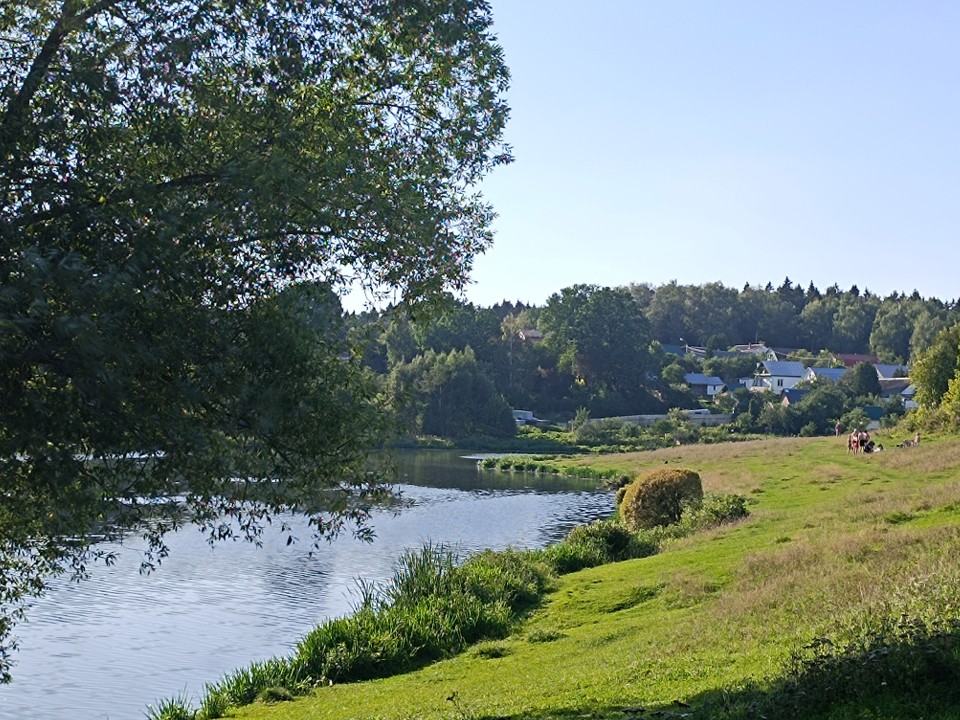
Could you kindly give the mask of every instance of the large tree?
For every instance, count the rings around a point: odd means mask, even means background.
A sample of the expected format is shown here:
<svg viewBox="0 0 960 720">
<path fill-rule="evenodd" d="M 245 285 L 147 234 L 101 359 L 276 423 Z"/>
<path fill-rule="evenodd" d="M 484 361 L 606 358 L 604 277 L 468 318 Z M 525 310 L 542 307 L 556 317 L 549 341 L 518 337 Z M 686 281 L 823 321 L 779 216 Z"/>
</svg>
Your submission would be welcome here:
<svg viewBox="0 0 960 720">
<path fill-rule="evenodd" d="M 595 399 L 606 398 L 605 410 L 619 413 L 640 412 L 652 403 L 647 389 L 649 372 L 653 366 L 649 323 L 628 290 L 604 288 L 590 285 L 576 285 L 564 289 L 549 298 L 540 315 L 540 327 L 545 336 L 544 343 L 557 357 L 557 367 L 567 373 Z"/>
<path fill-rule="evenodd" d="M 0 512 L 0 637 L 5 637 L 25 595 L 41 590 L 45 577 L 67 566 L 85 567 L 92 537 L 116 537 L 151 513 L 150 538 L 161 556 L 163 532 L 184 521 L 198 521 L 213 539 L 237 532 L 255 539 L 269 514 L 288 506 L 327 509 L 313 519 L 320 535 L 364 511 L 351 499 L 378 488 L 363 461 L 377 423 L 371 388 L 351 354 L 337 299 L 352 284 L 412 301 L 463 287 L 474 256 L 489 244 L 491 210 L 470 188 L 494 166 L 509 159 L 500 137 L 507 113 L 503 98 L 508 76 L 484 0 L 170 0 L 38 0 L 3 4 L 0 13 Z M 144 503 L 157 495 L 178 497 L 181 503 Z M 0 678 L 5 678 L 8 658 L 0 640 Z M 148 463 L 132 464 L 129 453 L 148 453 Z M 283 485 L 255 480 L 285 478 Z"/>
</svg>

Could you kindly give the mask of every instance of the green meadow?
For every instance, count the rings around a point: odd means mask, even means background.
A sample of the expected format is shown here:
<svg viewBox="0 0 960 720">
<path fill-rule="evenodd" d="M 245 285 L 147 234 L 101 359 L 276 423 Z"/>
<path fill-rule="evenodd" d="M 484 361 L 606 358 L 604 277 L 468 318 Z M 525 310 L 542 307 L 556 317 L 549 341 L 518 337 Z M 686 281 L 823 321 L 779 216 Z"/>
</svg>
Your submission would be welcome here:
<svg viewBox="0 0 960 720">
<path fill-rule="evenodd" d="M 748 518 L 666 542 L 657 555 L 607 564 L 551 578 L 548 592 L 514 622 L 507 635 L 474 643 L 457 654 L 383 679 L 323 685 L 304 697 L 282 702 L 257 702 L 224 713 L 249 720 L 576 718 L 959 718 L 960 709 L 960 438 L 926 438 L 918 448 L 896 448 L 897 437 L 879 436 L 887 450 L 871 455 L 849 455 L 841 438 L 799 438 L 688 446 L 640 453 L 554 459 L 561 467 L 582 466 L 634 476 L 669 463 L 699 471 L 706 493 L 735 493 L 748 498 Z"/>
</svg>

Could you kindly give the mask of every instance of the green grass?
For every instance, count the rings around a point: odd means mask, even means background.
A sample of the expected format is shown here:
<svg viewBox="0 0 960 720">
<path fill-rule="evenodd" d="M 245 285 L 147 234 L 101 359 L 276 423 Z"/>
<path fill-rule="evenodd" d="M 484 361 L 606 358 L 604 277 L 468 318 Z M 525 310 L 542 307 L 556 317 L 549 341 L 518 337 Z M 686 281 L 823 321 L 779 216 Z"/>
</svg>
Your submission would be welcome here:
<svg viewBox="0 0 960 720">
<path fill-rule="evenodd" d="M 668 462 L 699 471 L 706 492 L 749 497 L 750 516 L 744 521 L 667 541 L 659 554 L 590 568 L 560 578 L 545 600 L 504 638 L 485 641 L 455 656 L 392 677 L 316 688 L 309 697 L 271 705 L 255 703 L 226 715 L 259 720 L 447 718 L 641 718 L 662 711 L 661 717 L 730 718 L 770 717 L 847 718 L 960 718 L 960 700 L 944 688 L 955 687 L 960 667 L 960 439 L 938 438 L 917 448 L 890 450 L 870 456 L 849 456 L 840 442 L 832 438 L 768 440 L 724 445 L 679 447 L 644 453 L 557 460 L 633 476 Z"/>
</svg>

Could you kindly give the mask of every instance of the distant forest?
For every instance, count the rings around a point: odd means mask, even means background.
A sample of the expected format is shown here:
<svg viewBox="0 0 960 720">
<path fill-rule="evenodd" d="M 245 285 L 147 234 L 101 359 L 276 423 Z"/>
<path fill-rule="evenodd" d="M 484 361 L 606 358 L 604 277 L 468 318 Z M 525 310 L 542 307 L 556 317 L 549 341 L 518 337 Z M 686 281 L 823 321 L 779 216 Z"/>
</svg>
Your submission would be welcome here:
<svg viewBox="0 0 960 720">
<path fill-rule="evenodd" d="M 506 301 L 487 308 L 451 300 L 443 310 L 423 315 L 401 308 L 352 316 L 351 325 L 364 336 L 364 363 L 381 376 L 385 396 L 393 404 L 404 432 L 457 436 L 513 432 L 503 411 L 508 408 L 528 408 L 542 416 L 569 417 L 581 407 L 596 417 L 661 411 L 691 405 L 693 399 L 678 388 L 677 373 L 703 370 L 728 380 L 754 373 L 757 357 L 711 358 L 708 352 L 757 341 L 810 365 L 831 365 L 835 353 L 873 354 L 882 362 L 905 364 L 930 346 L 941 331 L 960 322 L 958 302 L 897 293 L 882 297 L 854 286 L 844 291 L 835 285 L 822 291 L 810 284 L 806 289 L 787 278 L 778 286 L 731 288 L 722 285 L 638 284 L 617 288 L 577 285 L 559 290 L 541 307 Z M 709 350 L 701 363 L 666 352 L 664 346 L 695 345 Z"/>
</svg>

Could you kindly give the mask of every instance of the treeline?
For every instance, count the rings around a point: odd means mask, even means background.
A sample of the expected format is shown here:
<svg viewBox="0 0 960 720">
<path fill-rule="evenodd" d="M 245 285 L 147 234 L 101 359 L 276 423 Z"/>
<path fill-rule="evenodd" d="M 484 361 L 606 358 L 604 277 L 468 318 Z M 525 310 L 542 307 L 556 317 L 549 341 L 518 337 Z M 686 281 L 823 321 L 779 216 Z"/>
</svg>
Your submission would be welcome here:
<svg viewBox="0 0 960 720">
<path fill-rule="evenodd" d="M 515 429 L 509 408 L 531 409 L 541 418 L 568 419 L 581 407 L 595 417 L 663 412 L 674 407 L 695 407 L 698 402 L 682 382 L 684 372 L 704 371 L 732 382 L 755 371 L 757 356 L 711 357 L 712 352 L 740 343 L 761 342 L 770 347 L 793 349 L 791 356 L 812 365 L 830 365 L 834 353 L 874 353 L 883 362 L 906 363 L 932 345 L 940 332 L 960 321 L 958 302 L 895 293 L 883 298 L 854 286 L 845 291 L 833 286 L 822 292 L 812 285 L 804 289 L 786 278 L 780 286 L 729 288 L 723 285 L 637 284 L 617 289 L 580 284 L 560 290 L 539 307 L 506 301 L 488 308 L 451 300 L 444 308 L 423 313 L 404 308 L 351 316 L 351 326 L 363 336 L 364 363 L 379 375 L 386 403 L 394 409 L 401 433 L 455 437 L 511 435 Z M 664 351 L 669 345 L 692 345 L 707 348 L 707 360 L 700 362 Z"/>
</svg>

